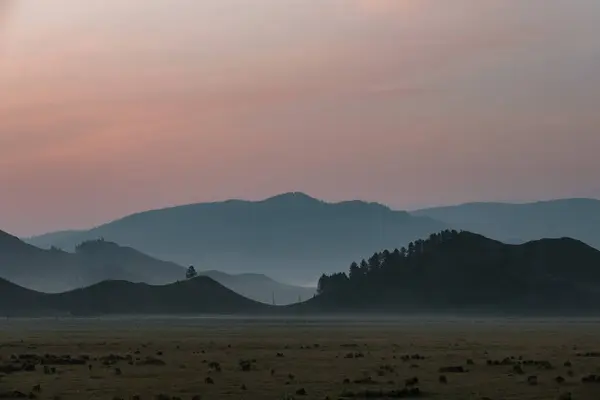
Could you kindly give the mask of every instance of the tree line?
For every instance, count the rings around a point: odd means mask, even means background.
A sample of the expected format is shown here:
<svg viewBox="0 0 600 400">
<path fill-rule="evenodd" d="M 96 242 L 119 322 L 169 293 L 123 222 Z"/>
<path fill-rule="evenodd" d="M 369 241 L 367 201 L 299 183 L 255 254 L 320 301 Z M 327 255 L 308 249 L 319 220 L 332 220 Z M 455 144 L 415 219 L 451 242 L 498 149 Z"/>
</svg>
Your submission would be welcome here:
<svg viewBox="0 0 600 400">
<path fill-rule="evenodd" d="M 374 253 L 369 259 L 364 259 L 358 263 L 354 262 L 350 265 L 348 273 L 342 272 L 330 274 L 331 275 L 324 274 L 320 277 L 317 290 L 319 294 L 336 291 L 366 281 L 384 283 L 390 279 L 394 279 L 397 273 L 409 268 L 418 266 L 419 262 L 420 256 L 434 250 L 436 246 L 449 241 L 459 236 L 461 232 L 454 230 L 445 230 L 431 235 L 426 239 L 421 239 L 411 242 L 405 247 L 391 251 L 387 250 Z"/>
</svg>

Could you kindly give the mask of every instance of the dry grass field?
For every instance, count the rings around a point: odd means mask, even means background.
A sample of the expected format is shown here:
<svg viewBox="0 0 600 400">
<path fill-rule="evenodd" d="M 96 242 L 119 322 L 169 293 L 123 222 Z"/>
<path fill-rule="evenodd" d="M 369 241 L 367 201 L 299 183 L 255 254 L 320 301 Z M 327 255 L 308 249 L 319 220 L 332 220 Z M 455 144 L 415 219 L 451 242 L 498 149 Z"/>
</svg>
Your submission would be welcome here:
<svg viewBox="0 0 600 400">
<path fill-rule="evenodd" d="M 141 320 L 44 320 L 0 321 L 0 397 L 23 396 L 45 399 L 279 399 L 404 398 L 408 396 L 441 399 L 600 399 L 600 380 L 588 377 L 600 374 L 600 325 L 595 321 L 562 323 L 550 321 L 439 321 L 409 320 L 392 322 L 288 321 L 199 320 L 187 319 Z"/>
</svg>

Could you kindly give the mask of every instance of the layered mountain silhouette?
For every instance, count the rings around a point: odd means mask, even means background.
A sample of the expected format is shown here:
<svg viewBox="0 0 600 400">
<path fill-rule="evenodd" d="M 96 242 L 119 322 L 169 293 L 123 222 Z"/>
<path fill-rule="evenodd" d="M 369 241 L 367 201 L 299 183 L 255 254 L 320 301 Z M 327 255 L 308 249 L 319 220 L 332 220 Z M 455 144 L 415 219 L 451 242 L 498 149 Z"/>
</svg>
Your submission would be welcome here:
<svg viewBox="0 0 600 400">
<path fill-rule="evenodd" d="M 58 294 L 45 294 L 23 288 L 0 278 L 0 314 L 7 316 L 16 316 L 27 315 L 31 316 L 58 315 L 85 316 L 112 315 L 153 315 L 212 314 L 216 315 L 235 314 L 261 314 L 268 313 L 272 306 L 250 300 L 226 288 L 208 277 L 199 277 L 192 279 L 161 286 L 154 286 L 141 283 L 134 283 L 123 281 L 105 281 L 89 287 Z"/>
<path fill-rule="evenodd" d="M 419 240 L 400 250 L 377 253 L 367 260 L 351 266 L 349 272 L 322 276 L 319 282 L 320 296 L 294 307 L 307 312 L 391 312 L 463 312 L 526 314 L 597 314 L 600 310 L 600 252 L 580 241 L 567 238 L 538 240 L 519 245 L 509 245 L 469 232 L 444 231 L 425 240 Z"/>
<path fill-rule="evenodd" d="M 90 285 L 109 279 L 160 284 L 174 282 L 185 277 L 185 269 L 176 264 L 155 259 L 130 248 L 122 247 L 110 242 L 102 240 L 84 242 L 77 246 L 72 254 L 55 248 L 44 250 L 23 242 L 18 238 L 0 231 L 0 276 L 27 288 L 44 292 L 59 292 Z"/>
<path fill-rule="evenodd" d="M 321 272 L 330 272 L 344 268 L 353 260 L 365 254 L 408 242 L 446 228 L 446 225 L 426 217 L 418 217 L 402 211 L 394 211 L 383 205 L 358 201 L 327 203 L 301 193 L 288 193 L 257 202 L 237 200 L 189 205 L 139 213 L 84 232 L 62 232 L 29 239 L 29 243 L 44 247 L 54 246 L 70 250 L 83 241 L 101 238 L 137 249 L 151 256 L 185 265 L 205 266 L 229 273 L 257 272 L 266 274 L 280 281 L 289 282 L 312 282 Z"/>
<path fill-rule="evenodd" d="M 51 292 L 65 290 L 71 287 L 78 287 L 83 283 L 79 266 L 72 254 L 55 250 L 43 250 L 23 242 L 18 238 L 0 231 L 0 277 L 10 280 L 24 286 Z"/>
<path fill-rule="evenodd" d="M 72 254 L 58 249 L 43 250 L 22 242 L 19 238 L 0 232 L 0 276 L 25 287 L 38 291 L 54 293 L 84 287 L 107 280 L 118 280 L 158 285 L 176 282 L 185 277 L 185 268 L 176 264 L 156 259 L 129 247 L 123 247 L 103 239 L 84 242 L 77 246 Z M 226 287 L 248 298 L 270 304 L 275 300 L 276 304 L 283 305 L 296 302 L 300 299 L 305 300 L 313 296 L 317 288 L 308 288 L 280 283 L 264 275 L 251 273 L 234 275 L 212 270 L 198 273 L 209 277 Z"/>
<path fill-rule="evenodd" d="M 592 199 L 564 199 L 522 204 L 498 203 L 470 203 L 461 205 L 426 209 L 413 212 L 414 216 L 427 216 L 442 222 L 456 229 L 461 229 L 479 233 L 486 236 L 509 243 L 518 243 L 545 238 L 552 238 L 569 237 L 580 240 L 600 250 L 600 201 Z"/>
<path fill-rule="evenodd" d="M 529 315 L 600 315 L 600 252 L 580 241 L 568 238 L 538 240 L 519 245 L 508 245 L 471 232 L 445 231 L 428 236 L 428 240 L 418 240 L 401 249 L 376 253 L 366 260 L 352 264 L 348 273 L 324 274 L 319 281 L 319 294 L 307 301 L 289 306 L 272 306 L 247 299 L 206 276 L 161 286 L 121 281 L 106 281 L 85 288 L 58 294 L 44 294 L 26 289 L 0 279 L 0 312 L 6 315 L 107 315 L 130 314 L 153 315 L 209 314 L 265 315 L 352 314 L 384 314 L 429 313 Z"/>
<path fill-rule="evenodd" d="M 247 273 L 243 274 L 227 274 L 223 272 L 211 270 L 199 272 L 199 276 L 206 276 L 211 278 L 226 287 L 248 298 L 269 304 L 285 305 L 294 303 L 312 298 L 316 293 L 316 288 L 304 287 L 289 285 L 278 282 L 262 274 Z"/>
</svg>

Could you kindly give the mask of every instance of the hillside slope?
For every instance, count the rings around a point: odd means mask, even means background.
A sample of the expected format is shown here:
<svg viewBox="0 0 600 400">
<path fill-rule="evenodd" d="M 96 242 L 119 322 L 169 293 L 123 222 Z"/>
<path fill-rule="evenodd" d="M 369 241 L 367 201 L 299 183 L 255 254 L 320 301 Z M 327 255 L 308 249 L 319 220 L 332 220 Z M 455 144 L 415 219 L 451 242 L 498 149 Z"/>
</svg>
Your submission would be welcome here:
<svg viewBox="0 0 600 400">
<path fill-rule="evenodd" d="M 158 286 L 122 281 L 106 281 L 84 288 L 57 294 L 44 294 L 23 288 L 6 280 L 0 279 L 0 315 L 21 316 L 65 315 L 80 316 L 115 315 L 173 315 L 192 314 L 237 315 L 262 314 L 270 312 L 272 307 L 246 298 L 224 287 L 208 277 L 199 277 L 194 279 Z"/>
<path fill-rule="evenodd" d="M 564 199 L 521 204 L 497 203 L 471 203 L 454 206 L 442 207 L 419 210 L 410 214 L 417 216 L 426 216 L 443 222 L 455 229 L 462 229 L 478 233 L 505 242 L 518 243 L 545 238 L 552 238 L 569 237 L 580 240 L 600 250 L 600 201 L 592 199 Z"/>
<path fill-rule="evenodd" d="M 154 286 L 141 283 L 134 283 L 123 281 L 105 281 L 89 287 L 65 293 L 51 295 L 48 301 L 56 308 L 62 310 L 68 310 L 75 315 L 112 315 L 117 314 L 166 315 L 189 314 L 247 314 L 262 313 L 269 310 L 270 306 L 248 299 L 238 294 L 207 277 L 199 277 L 192 279 L 161 286 Z"/>
<path fill-rule="evenodd" d="M 106 280 L 125 280 L 133 282 L 146 283 L 152 285 L 158 285 L 175 282 L 185 277 L 185 269 L 177 264 L 156 259 L 140 252 L 133 248 L 120 246 L 114 243 L 102 240 L 84 242 L 76 247 L 75 255 L 79 264 L 89 271 L 89 281 L 94 283 Z"/>
<path fill-rule="evenodd" d="M 81 286 L 85 284 L 86 278 L 80 266 L 73 255 L 59 250 L 43 250 L 23 242 L 19 239 L 0 230 L 0 278 L 7 279 L 22 286 L 43 291 L 53 292 Z"/>
<path fill-rule="evenodd" d="M 43 292 L 58 292 L 86 286 L 108 279 L 117 279 L 154 284 L 162 284 L 172 282 L 185 277 L 185 270 L 176 264 L 157 260 L 130 248 L 126 248 L 103 240 L 86 242 L 77 246 L 74 253 L 69 253 L 58 249 L 44 250 L 23 242 L 19 239 L 4 232 L 0 232 L 0 277 L 24 287 Z"/>
<path fill-rule="evenodd" d="M 15 315 L 19 316 L 43 314 L 46 309 L 45 298 L 44 294 L 27 289 L 17 285 L 4 279 L 0 278 L 0 316 L 11 316 Z"/>
<path fill-rule="evenodd" d="M 183 265 L 210 266 L 210 268 L 232 273 L 256 272 L 266 274 L 280 281 L 310 282 L 322 272 L 338 270 L 363 254 L 402 244 L 445 228 L 443 224 L 426 217 L 415 217 L 405 212 L 392 210 L 382 205 L 357 201 L 338 203 L 326 203 L 301 193 L 288 193 L 258 202 L 236 200 L 183 206 L 135 214 L 86 232 L 67 235 L 60 233 L 53 241 L 48 234 L 43 237 L 43 244 L 50 244 L 66 249 L 73 249 L 79 242 L 101 238 L 135 248 L 149 255 Z M 37 244 L 37 238 L 30 238 L 29 243 Z"/>
<path fill-rule="evenodd" d="M 74 253 L 69 253 L 57 249 L 43 250 L 25 243 L 13 236 L 1 233 L 0 242 L 0 278 L 4 278 L 30 289 L 48 293 L 56 293 L 88 286 L 107 280 L 117 280 L 154 285 L 161 285 L 178 281 L 185 277 L 185 268 L 174 263 L 156 259 L 129 247 L 123 247 L 105 240 L 86 241 L 76 246 Z M 271 305 L 274 297 L 277 304 L 282 305 L 296 302 L 300 299 L 306 300 L 314 295 L 315 289 L 283 284 L 261 274 L 244 274 L 234 275 L 212 270 L 198 273 L 209 277 L 226 287 L 244 296 Z"/>
<path fill-rule="evenodd" d="M 507 245 L 473 233 L 445 231 L 426 240 L 413 243 L 406 249 L 375 254 L 367 261 L 352 266 L 348 274 L 323 275 L 319 283 L 320 295 L 298 307 L 313 312 L 393 312 L 428 311 L 526 313 L 598 313 L 600 309 L 600 251 L 574 239 L 545 239 L 520 245 Z"/>
<path fill-rule="evenodd" d="M 311 314 L 370 314 L 440 313 L 494 315 L 600 315 L 600 251 L 574 239 L 545 239 L 520 245 L 508 245 L 468 232 L 444 231 L 425 240 L 412 241 L 406 249 L 376 253 L 367 260 L 351 265 L 349 272 L 323 275 L 319 281 L 319 295 L 305 302 L 288 306 L 275 307 L 247 299 L 206 276 L 161 286 L 118 281 L 107 281 L 85 288 L 58 294 L 44 294 L 25 289 L 0 279 L 0 312 L 5 315 L 51 315 L 62 314 L 83 316 L 129 314 L 154 315 L 213 314 L 297 316 Z"/>
</svg>

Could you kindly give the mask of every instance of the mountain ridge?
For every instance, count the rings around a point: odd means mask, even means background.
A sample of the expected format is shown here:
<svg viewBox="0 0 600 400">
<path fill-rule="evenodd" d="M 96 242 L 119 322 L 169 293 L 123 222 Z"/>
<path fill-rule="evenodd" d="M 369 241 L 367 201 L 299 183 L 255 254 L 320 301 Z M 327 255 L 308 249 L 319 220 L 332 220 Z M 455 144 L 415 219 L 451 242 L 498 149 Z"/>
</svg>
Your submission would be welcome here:
<svg viewBox="0 0 600 400">
<path fill-rule="evenodd" d="M 404 211 L 395 211 L 381 204 L 356 201 L 328 203 L 299 192 L 290 192 L 258 201 L 232 200 L 223 202 L 199 203 L 136 213 L 78 234 L 53 242 L 50 235 L 43 235 L 43 243 L 32 237 L 28 242 L 43 247 L 54 246 L 67 249 L 73 248 L 77 243 L 102 237 L 121 245 L 135 248 L 154 257 L 184 265 L 203 265 L 229 273 L 241 273 L 251 271 L 265 274 L 279 281 L 311 282 L 320 273 L 344 266 L 361 253 L 382 249 L 400 242 L 406 242 L 447 227 L 446 225 L 425 217 L 415 217 Z"/>
<path fill-rule="evenodd" d="M 187 270 L 178 264 L 157 259 L 130 247 L 123 246 L 102 239 L 83 242 L 77 245 L 73 254 L 56 248 L 45 250 L 25 243 L 16 237 L 0 231 L 0 272 L 0 276 L 27 288 L 43 292 L 60 292 L 84 287 L 107 280 L 121 280 L 158 285 L 176 282 L 185 276 Z M 298 297 L 305 299 L 313 295 L 315 290 L 281 283 L 265 275 L 250 273 L 233 275 L 218 271 L 205 271 L 198 274 L 208 276 L 226 287 L 251 299 L 269 304 L 276 298 L 279 304 L 287 304 L 297 301 Z M 41 274 L 44 279 L 35 279 Z"/>
<path fill-rule="evenodd" d="M 333 312 L 401 311 L 408 312 L 420 311 L 429 312 L 451 311 L 506 312 L 515 314 L 564 312 L 596 314 L 600 312 L 600 251 L 577 239 L 567 238 L 537 240 L 518 245 L 508 244 L 472 232 L 444 231 L 425 240 L 413 241 L 407 248 L 375 254 L 366 261 L 351 266 L 349 272 L 322 276 L 319 285 L 320 295 L 304 304 L 294 306 L 301 311 L 326 310 Z"/>
<path fill-rule="evenodd" d="M 51 314 L 85 316 L 104 315 L 191 315 L 206 314 L 295 316 L 343 314 L 361 315 L 452 314 L 458 315 L 555 316 L 600 316 L 600 252 L 579 240 L 568 238 L 537 240 L 518 245 L 507 244 L 467 231 L 441 231 L 424 240 L 418 240 L 399 250 L 380 252 L 350 267 L 349 273 L 324 274 L 319 281 L 319 295 L 303 302 L 286 306 L 273 306 L 247 299 L 208 277 L 204 276 L 165 285 L 152 285 L 113 280 L 58 294 L 44 294 L 22 288 L 0 278 L 0 312 L 9 315 L 44 315 Z"/>
<path fill-rule="evenodd" d="M 42 249 L 26 243 L 16 237 L 0 230 L 0 277 L 7 279 L 21 286 L 43 292 L 59 292 L 84 286 L 110 278 L 143 281 L 150 283 L 162 283 L 173 282 L 185 276 L 185 268 L 175 264 L 152 258 L 132 248 L 120 246 L 114 243 L 101 240 L 83 242 L 78 245 L 73 253 L 67 252 L 56 248 Z"/>
<path fill-rule="evenodd" d="M 412 211 L 413 216 L 427 216 L 447 224 L 454 228 L 477 232 L 489 237 L 505 241 L 520 243 L 542 238 L 559 237 L 570 237 L 581 240 L 596 248 L 600 248 L 600 233 L 596 228 L 600 223 L 600 200 L 589 198 L 568 198 L 564 199 L 547 200 L 525 203 L 472 202 L 451 206 L 436 207 Z"/>
<path fill-rule="evenodd" d="M 231 314 L 259 314 L 269 311 L 271 306 L 248 299 L 234 292 L 208 277 L 197 277 L 192 279 L 161 285 L 151 285 L 119 280 L 102 281 L 89 286 L 60 293 L 50 294 L 41 293 L 21 287 L 0 277 L 0 313 L 7 315 L 61 315 L 80 316 L 113 315 L 163 315 L 206 314 L 222 315 Z"/>
</svg>

